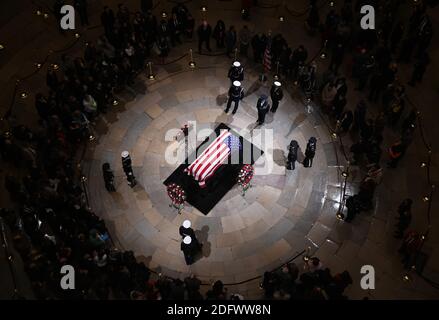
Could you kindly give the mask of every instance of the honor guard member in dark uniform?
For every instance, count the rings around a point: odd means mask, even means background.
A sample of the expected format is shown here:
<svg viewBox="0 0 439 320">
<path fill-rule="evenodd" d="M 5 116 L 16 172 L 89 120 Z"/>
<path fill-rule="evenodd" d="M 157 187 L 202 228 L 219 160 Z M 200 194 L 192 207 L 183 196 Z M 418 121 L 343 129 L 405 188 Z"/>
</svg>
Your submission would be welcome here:
<svg viewBox="0 0 439 320">
<path fill-rule="evenodd" d="M 244 79 L 244 70 L 240 62 L 236 61 L 235 61 L 229 70 L 228 75 L 228 76 L 232 83 L 235 81 L 240 81 L 241 83 Z"/>
<path fill-rule="evenodd" d="M 190 265 L 194 263 L 194 249 L 192 243 L 192 238 L 189 236 L 185 236 L 181 244 L 181 251 L 183 252 L 185 259 L 187 265 Z"/>
<path fill-rule="evenodd" d="M 313 159 L 315 155 L 316 149 L 316 144 L 317 140 L 315 137 L 311 137 L 308 142 L 307 145 L 305 153 L 305 158 L 303 163 L 304 167 L 312 167 Z"/>
<path fill-rule="evenodd" d="M 228 94 L 229 96 L 226 109 L 225 112 L 228 113 L 231 106 L 231 103 L 234 102 L 234 108 L 232 114 L 235 114 L 239 106 L 239 101 L 243 99 L 244 95 L 244 91 L 241 86 L 241 83 L 238 81 L 234 81 L 232 85 L 229 90 Z"/>
<path fill-rule="evenodd" d="M 132 169 L 132 162 L 128 151 L 123 151 L 121 155 L 122 159 L 122 166 L 125 173 L 127 177 L 128 183 L 130 187 L 134 187 L 137 183 Z"/>
<path fill-rule="evenodd" d="M 265 95 L 261 95 L 257 102 L 258 118 L 257 123 L 259 124 L 257 125 L 262 125 L 264 123 L 266 114 L 267 114 L 270 108 L 270 106 L 268 102 L 268 97 Z"/>
<path fill-rule="evenodd" d="M 114 184 L 114 176 L 113 172 L 110 167 L 110 164 L 108 163 L 104 163 L 102 167 L 104 180 L 107 191 L 111 192 L 115 192 L 116 190 Z"/>
<path fill-rule="evenodd" d="M 272 103 L 271 112 L 275 113 L 276 112 L 279 105 L 279 102 L 282 100 L 283 96 L 283 92 L 281 87 L 281 83 L 279 81 L 275 81 L 271 88 L 270 92 Z"/>
<path fill-rule="evenodd" d="M 292 140 L 290 143 L 290 145 L 288 147 L 288 151 L 289 151 L 287 159 L 287 169 L 290 170 L 294 170 L 295 168 L 295 163 L 297 160 L 297 155 L 299 146 L 297 141 L 296 140 Z"/>
<path fill-rule="evenodd" d="M 188 220 L 184 220 L 182 225 L 181 225 L 179 229 L 179 233 L 182 237 L 183 238 L 187 236 L 190 236 L 192 240 L 192 243 L 193 247 L 198 248 L 198 250 L 201 250 L 202 245 L 201 245 L 196 237 L 194 230 L 191 227 L 191 222 Z"/>
<path fill-rule="evenodd" d="M 193 238 L 190 237 L 192 236 L 185 236 L 181 244 L 181 251 L 183 251 L 184 255 L 187 265 L 192 265 L 195 261 L 195 257 L 197 256 L 201 249 L 201 247 L 197 240 Z"/>
</svg>

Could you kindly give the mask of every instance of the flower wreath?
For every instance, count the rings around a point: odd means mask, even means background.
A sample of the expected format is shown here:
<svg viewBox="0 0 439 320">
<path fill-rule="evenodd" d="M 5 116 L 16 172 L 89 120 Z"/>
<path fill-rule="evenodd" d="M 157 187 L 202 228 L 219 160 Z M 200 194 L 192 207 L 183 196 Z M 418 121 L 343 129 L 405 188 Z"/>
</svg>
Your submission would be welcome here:
<svg viewBox="0 0 439 320">
<path fill-rule="evenodd" d="M 252 180 L 254 173 L 254 169 L 252 165 L 246 164 L 241 169 L 238 174 L 238 185 L 242 186 L 243 195 L 245 195 L 245 193 L 249 187 L 251 187 L 250 181 Z"/>
<path fill-rule="evenodd" d="M 184 189 L 180 186 L 175 183 L 172 183 L 167 186 L 167 192 L 172 202 L 172 205 L 169 205 L 174 207 L 179 210 L 177 211 L 180 213 L 184 206 L 184 203 L 186 199 L 186 195 Z"/>
</svg>

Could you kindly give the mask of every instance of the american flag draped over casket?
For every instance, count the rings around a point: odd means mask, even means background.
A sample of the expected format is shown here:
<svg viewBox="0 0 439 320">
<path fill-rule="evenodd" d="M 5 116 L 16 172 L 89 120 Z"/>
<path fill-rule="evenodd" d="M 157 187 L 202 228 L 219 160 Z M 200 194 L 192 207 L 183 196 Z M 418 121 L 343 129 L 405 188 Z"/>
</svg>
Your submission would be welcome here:
<svg viewBox="0 0 439 320">
<path fill-rule="evenodd" d="M 194 178 L 198 182 L 200 187 L 203 188 L 206 186 L 206 180 L 214 175 L 215 171 L 226 161 L 231 153 L 240 149 L 240 143 L 239 138 L 235 136 L 226 130 L 222 130 L 220 134 L 197 158 L 185 171 Z"/>
</svg>

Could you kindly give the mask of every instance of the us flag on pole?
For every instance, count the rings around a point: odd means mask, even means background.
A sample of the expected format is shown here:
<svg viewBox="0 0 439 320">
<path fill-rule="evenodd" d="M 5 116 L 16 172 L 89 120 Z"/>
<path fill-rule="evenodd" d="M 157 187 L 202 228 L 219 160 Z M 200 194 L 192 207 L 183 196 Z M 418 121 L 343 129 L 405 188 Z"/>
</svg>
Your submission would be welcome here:
<svg viewBox="0 0 439 320">
<path fill-rule="evenodd" d="M 212 143 L 208 148 L 204 150 L 190 166 L 185 170 L 188 175 L 192 175 L 196 181 L 198 181 L 200 187 L 204 188 L 206 184 L 206 180 L 214 174 L 215 172 L 228 157 L 233 152 L 235 152 L 242 148 L 238 137 L 235 136 L 226 130 L 224 130 Z"/>
<path fill-rule="evenodd" d="M 271 58 L 272 60 L 271 51 L 271 41 L 267 41 L 266 50 L 265 48 L 263 63 L 265 72 L 267 72 L 271 70 Z"/>
</svg>

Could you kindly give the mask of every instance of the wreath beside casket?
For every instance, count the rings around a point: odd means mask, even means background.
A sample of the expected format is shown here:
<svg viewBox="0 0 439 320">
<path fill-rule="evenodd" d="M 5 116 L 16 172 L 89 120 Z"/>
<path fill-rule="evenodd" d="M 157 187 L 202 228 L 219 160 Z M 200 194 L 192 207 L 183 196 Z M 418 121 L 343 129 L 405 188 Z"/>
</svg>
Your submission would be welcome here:
<svg viewBox="0 0 439 320">
<path fill-rule="evenodd" d="M 252 165 L 246 164 L 241 169 L 238 174 L 238 184 L 242 189 L 243 196 L 245 193 L 251 185 L 250 183 L 253 177 L 254 173 L 254 169 Z"/>
<path fill-rule="evenodd" d="M 183 188 L 175 183 L 172 183 L 167 186 L 167 192 L 172 202 L 171 206 L 172 206 L 177 209 L 178 209 L 179 214 L 181 211 L 184 207 L 184 203 L 186 199 L 186 194 Z"/>
</svg>

